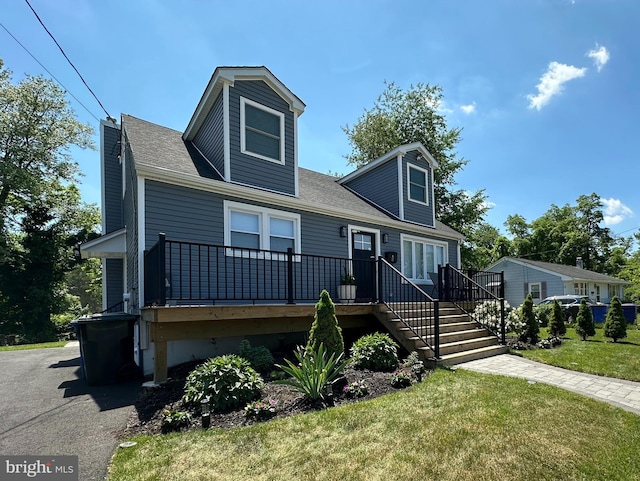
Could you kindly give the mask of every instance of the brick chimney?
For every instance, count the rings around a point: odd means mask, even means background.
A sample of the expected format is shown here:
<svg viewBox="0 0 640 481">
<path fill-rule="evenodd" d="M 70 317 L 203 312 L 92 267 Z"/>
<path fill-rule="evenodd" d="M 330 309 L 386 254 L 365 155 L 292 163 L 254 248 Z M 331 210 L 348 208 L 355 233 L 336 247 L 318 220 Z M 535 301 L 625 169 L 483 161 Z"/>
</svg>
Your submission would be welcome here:
<svg viewBox="0 0 640 481">
<path fill-rule="evenodd" d="M 583 261 L 582 257 L 577 257 L 576 260 L 576 267 L 583 269 Z"/>
</svg>

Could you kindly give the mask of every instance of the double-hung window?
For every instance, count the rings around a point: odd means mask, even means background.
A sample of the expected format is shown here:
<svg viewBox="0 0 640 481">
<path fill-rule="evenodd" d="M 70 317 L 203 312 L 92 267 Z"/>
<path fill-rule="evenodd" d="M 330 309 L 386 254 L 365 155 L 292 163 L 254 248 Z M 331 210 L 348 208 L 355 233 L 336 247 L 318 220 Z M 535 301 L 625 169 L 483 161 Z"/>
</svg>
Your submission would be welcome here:
<svg viewBox="0 0 640 481">
<path fill-rule="evenodd" d="M 407 176 L 408 186 L 407 188 L 409 200 L 424 204 L 428 204 L 427 182 L 428 178 L 428 171 L 413 165 L 407 163 Z"/>
<path fill-rule="evenodd" d="M 406 236 L 402 235 L 402 262 L 403 274 L 412 281 L 421 283 L 430 282 L 429 273 L 437 272 L 438 266 L 446 264 L 447 260 L 447 247 L 445 243 L 439 243 L 434 241 Z"/>
<path fill-rule="evenodd" d="M 225 245 L 248 249 L 256 249 L 286 252 L 288 248 L 292 248 L 294 252 L 300 252 L 300 216 L 297 214 L 228 201 L 225 201 Z M 230 251 L 236 254 L 235 250 Z"/>
<path fill-rule="evenodd" d="M 583 296 L 587 296 L 587 284 L 582 282 L 575 282 L 574 285 L 574 294 L 576 295 Z"/>
<path fill-rule="evenodd" d="M 245 98 L 241 96 L 240 101 L 241 139 L 241 152 L 262 159 L 284 164 L 284 114 L 280 112 Z"/>
</svg>

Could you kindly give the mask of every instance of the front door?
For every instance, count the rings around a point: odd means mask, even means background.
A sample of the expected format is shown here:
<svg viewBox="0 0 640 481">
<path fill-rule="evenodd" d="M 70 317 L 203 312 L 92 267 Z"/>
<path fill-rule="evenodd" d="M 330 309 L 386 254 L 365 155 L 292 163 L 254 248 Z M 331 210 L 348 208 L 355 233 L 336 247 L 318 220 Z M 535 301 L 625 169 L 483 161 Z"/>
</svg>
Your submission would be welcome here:
<svg viewBox="0 0 640 481">
<path fill-rule="evenodd" d="M 374 285 L 375 281 L 374 277 L 373 260 L 376 254 L 375 237 L 375 233 L 352 231 L 352 251 L 353 271 L 356 281 L 356 302 L 368 302 L 374 299 Z"/>
</svg>

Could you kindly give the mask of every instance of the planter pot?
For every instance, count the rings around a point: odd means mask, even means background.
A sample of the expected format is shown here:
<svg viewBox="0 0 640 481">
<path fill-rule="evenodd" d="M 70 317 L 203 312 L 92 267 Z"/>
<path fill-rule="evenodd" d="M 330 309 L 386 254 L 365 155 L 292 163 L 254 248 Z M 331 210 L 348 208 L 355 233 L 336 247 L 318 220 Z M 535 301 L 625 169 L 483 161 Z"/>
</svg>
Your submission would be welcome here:
<svg viewBox="0 0 640 481">
<path fill-rule="evenodd" d="M 354 303 L 356 296 L 356 285 L 339 285 L 339 297 L 341 302 L 346 303 Z"/>
</svg>

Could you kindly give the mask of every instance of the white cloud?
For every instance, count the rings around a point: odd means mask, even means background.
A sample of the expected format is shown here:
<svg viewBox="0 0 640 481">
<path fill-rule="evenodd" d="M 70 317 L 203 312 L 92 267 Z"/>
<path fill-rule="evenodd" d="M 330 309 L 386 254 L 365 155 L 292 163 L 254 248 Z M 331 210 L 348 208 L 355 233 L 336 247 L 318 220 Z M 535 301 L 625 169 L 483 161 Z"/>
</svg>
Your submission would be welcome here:
<svg viewBox="0 0 640 481">
<path fill-rule="evenodd" d="M 608 61 L 610 57 L 608 50 L 603 46 L 598 46 L 596 43 L 596 48 L 589 51 L 585 55 L 593 60 L 594 64 L 596 67 L 598 72 L 602 71 L 601 70 Z"/>
<path fill-rule="evenodd" d="M 465 114 L 470 114 L 475 112 L 476 108 L 476 103 L 475 101 L 470 104 L 465 105 L 461 105 L 460 108 Z"/>
<path fill-rule="evenodd" d="M 573 79 L 583 77 L 588 69 L 584 68 L 578 68 L 574 66 L 559 63 L 554 61 L 550 63 L 547 70 L 542 76 L 537 86 L 538 95 L 528 95 L 530 109 L 534 108 L 538 110 L 548 104 L 552 97 L 558 95 L 563 91 L 565 83 Z"/>
<path fill-rule="evenodd" d="M 600 199 L 604 206 L 604 221 L 606 225 L 614 225 L 618 224 L 627 218 L 633 216 L 633 211 L 618 199 L 610 198 L 608 199 L 602 198 Z"/>
</svg>

